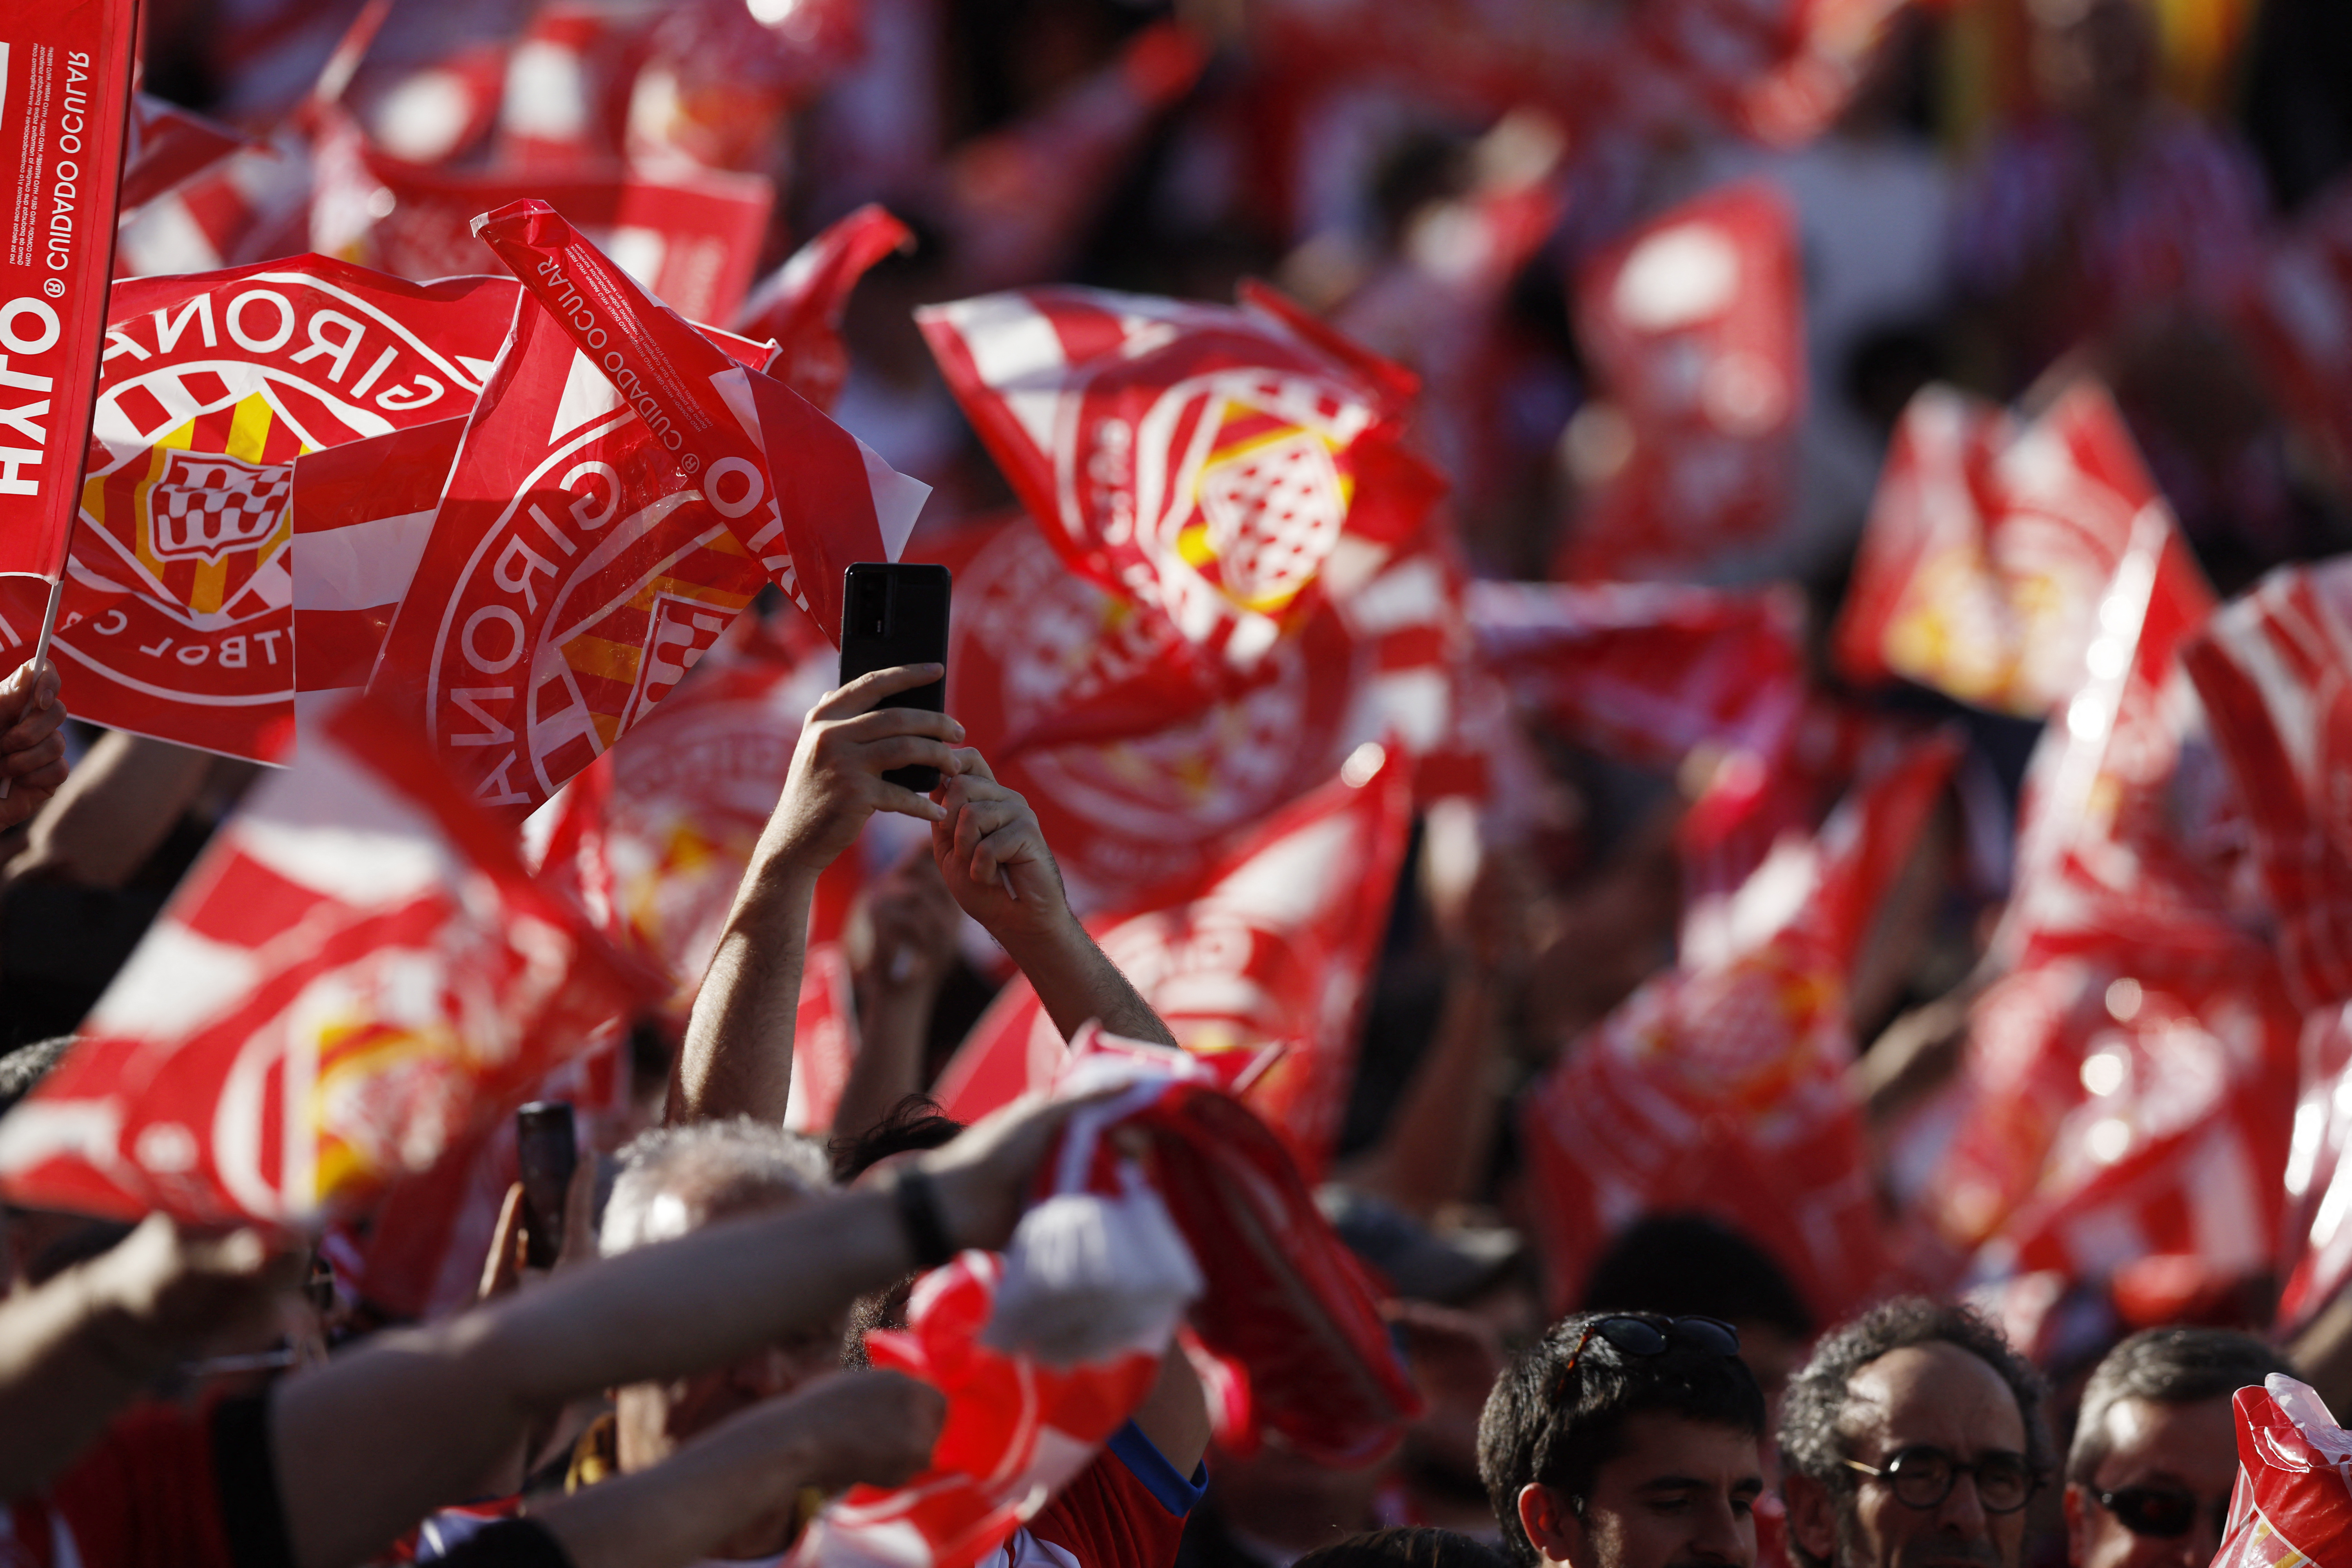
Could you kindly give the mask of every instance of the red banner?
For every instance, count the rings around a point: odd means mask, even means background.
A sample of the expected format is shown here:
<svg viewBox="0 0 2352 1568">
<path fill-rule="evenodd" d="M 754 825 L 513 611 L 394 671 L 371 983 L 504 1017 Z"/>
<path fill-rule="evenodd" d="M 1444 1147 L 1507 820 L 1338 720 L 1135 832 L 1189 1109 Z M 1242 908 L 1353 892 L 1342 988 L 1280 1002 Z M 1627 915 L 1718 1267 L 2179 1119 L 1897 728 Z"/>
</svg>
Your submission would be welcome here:
<svg viewBox="0 0 2352 1568">
<path fill-rule="evenodd" d="M 509 281 L 483 277 L 417 286 L 314 256 L 202 276 L 128 280 L 115 286 L 100 399 L 55 650 L 75 688 L 75 712 L 98 723 L 258 761 L 283 761 L 293 742 L 292 466 L 298 456 L 467 413 L 491 366 L 519 295 Z M 0 585 L 0 616 L 12 629 L 40 614 L 31 584 Z"/>
<path fill-rule="evenodd" d="M 1277 1044 L 1288 1047 L 1242 1097 L 1278 1133 L 1304 1171 L 1318 1173 L 1332 1152 L 1352 1077 L 1361 1009 L 1403 854 L 1411 813 L 1410 763 L 1369 746 L 1349 761 L 1340 778 L 1274 816 L 1175 899 L 1161 899 L 1126 919 L 1094 921 L 1102 947 L 1189 1050 L 1211 1055 Z M 1015 978 L 992 1005 L 942 1074 L 936 1092 L 951 1114 L 968 1120 L 1055 1080 L 1066 1053 L 1061 1037 L 1026 982 Z"/>
<path fill-rule="evenodd" d="M 15 128 L 10 238 L 0 275 L 0 573 L 56 580 L 63 570 L 97 386 L 136 37 L 134 0 L 57 0 L 57 4 L 12 6 L 0 40 L 0 121 Z"/>
<path fill-rule="evenodd" d="M 130 1218 L 158 1208 L 203 1226 L 249 1220 L 297 1227 L 361 1209 L 391 1178 L 423 1169 L 499 1115 L 604 1021 L 643 997 L 646 981 L 528 877 L 507 834 L 470 807 L 398 723 L 358 702 L 333 718 L 294 771 L 268 781 L 215 837 L 85 1024 L 80 1041 L 0 1132 L 0 1174 L 13 1203 Z"/>
</svg>

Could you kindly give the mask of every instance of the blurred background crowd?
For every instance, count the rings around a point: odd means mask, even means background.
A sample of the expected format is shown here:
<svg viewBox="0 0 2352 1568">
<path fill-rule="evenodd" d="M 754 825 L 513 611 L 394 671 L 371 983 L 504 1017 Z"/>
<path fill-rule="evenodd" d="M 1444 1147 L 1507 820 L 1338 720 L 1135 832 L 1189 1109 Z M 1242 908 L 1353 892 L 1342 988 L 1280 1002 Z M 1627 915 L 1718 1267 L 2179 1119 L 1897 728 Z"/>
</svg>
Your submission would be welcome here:
<svg viewBox="0 0 2352 1568">
<path fill-rule="evenodd" d="M 443 258 L 402 227 L 414 194 L 607 170 L 751 203 L 758 240 L 708 265 L 737 279 L 688 304 L 690 237 L 646 216 L 605 225 L 608 249 L 692 316 L 719 321 L 813 234 L 875 202 L 910 231 L 848 295 L 835 418 L 894 467 L 934 487 L 908 554 L 969 563 L 1022 502 L 914 321 L 917 307 L 1057 283 L 1224 304 L 1253 277 L 1418 378 L 1407 445 L 1447 482 L 1424 539 L 1448 582 L 1444 739 L 1420 742 L 1405 852 L 1329 869 L 1339 902 L 1387 910 L 1360 964 L 1322 953 L 1343 1001 L 1325 1128 L 1302 1134 L 1326 1214 L 1392 1294 L 1392 1327 L 1430 1407 L 1394 1455 L 1358 1470 L 1307 1462 L 1276 1441 L 1219 1459 L 1183 1550 L 1198 1568 L 1273 1568 L 1353 1530 L 1412 1521 L 1492 1533 L 1475 1423 L 1504 1358 L 1565 1309 L 1639 1308 L 1729 1320 L 1770 1398 L 1829 1323 L 1895 1287 L 1969 1293 L 2057 1386 L 2060 1436 L 2091 1366 L 2134 1330 L 2181 1322 L 2276 1333 L 2323 1394 L 2352 1399 L 2352 1310 L 2336 1257 L 2333 994 L 2308 982 L 2259 802 L 2154 629 L 2126 628 L 2164 757 L 2150 770 L 2067 744 L 2133 729 L 2131 692 L 2082 718 L 2105 673 L 2086 629 L 2057 678 L 2020 673 L 2031 626 L 2103 623 L 2133 547 L 2113 530 L 2092 575 L 1989 552 L 2054 438 L 2129 521 L 2155 504 L 2182 543 L 2147 572 L 2221 602 L 2352 544 L 2352 8 L 2323 0 L 394 0 L 387 10 L 303 0 L 150 0 L 142 91 L 232 128 L 244 150 L 131 216 L 119 273 L 197 272 L 311 248 L 415 277 L 492 269 L 487 256 Z M 72 1034 L 260 767 L 74 719 L 74 782 L 0 846 L 0 1026 L 10 1047 Z M 824 923 L 851 1057 L 887 1030 L 907 1055 L 888 1084 L 851 1080 L 866 1124 L 899 1088 L 954 1098 L 953 1059 L 1009 973 L 918 856 L 877 832 Z M 614 1047 L 591 1144 L 608 1150 L 658 1118 L 691 984 Z M 1096 834 L 1084 767 L 1025 777 L 1083 914 L 1133 916 L 1132 889 L 1065 840 Z M 1962 491 L 1981 531 L 1969 582 L 1941 584 L 1902 547 L 1942 487 Z M 777 646 L 715 658 L 700 679 L 772 657 L 782 738 L 832 671 L 765 602 Z M 367 1289 L 364 1228 L 321 1249 L 337 1331 L 425 1310 Z M 1236 704 L 1213 737 L 1103 766 L 1235 768 L 1303 741 L 1255 729 Z M 1907 612 L 1989 582 L 2011 596 L 1990 619 Z M 357 19 L 372 30 L 325 120 L 317 85 Z M 1104 942 L 1190 1046 L 1184 1005 L 1139 973 L 1132 943 Z M 1661 1082 L 1685 1119 L 1612 1146 Z M 2332 745 L 2329 673 L 2288 747 Z M 2054 1498 L 2042 1498 L 2027 1560 L 2064 1560 Z M 575 790 L 533 818 L 539 854 L 585 810 Z M 749 847 L 712 832 L 721 911 Z M 1937 447 L 1939 416 L 1993 455 L 1974 466 Z M 54 1274 L 100 1240 L 50 1254 L 27 1232 L 16 1253 Z M 1202 833 L 1173 852 L 1232 866 L 1235 839 Z M 1454 752 L 1475 754 L 1470 788 L 1436 776 Z M 688 876 L 674 837 L 644 877 Z"/>
</svg>

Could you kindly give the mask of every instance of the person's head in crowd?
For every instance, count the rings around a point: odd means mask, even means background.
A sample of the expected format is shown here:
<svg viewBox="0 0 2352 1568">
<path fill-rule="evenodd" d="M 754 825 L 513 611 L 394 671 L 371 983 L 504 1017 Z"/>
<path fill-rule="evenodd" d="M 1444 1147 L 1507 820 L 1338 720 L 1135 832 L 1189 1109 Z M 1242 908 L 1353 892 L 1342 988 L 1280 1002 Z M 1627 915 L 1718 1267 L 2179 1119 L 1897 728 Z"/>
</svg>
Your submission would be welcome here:
<svg viewBox="0 0 2352 1568">
<path fill-rule="evenodd" d="M 937 1101 L 922 1094 L 911 1094 L 898 1101 L 878 1123 L 853 1136 L 835 1137 L 826 1145 L 833 1179 L 842 1186 L 853 1185 L 870 1172 L 891 1166 L 909 1155 L 942 1147 L 963 1131 L 964 1124 L 945 1114 Z M 860 1298 L 852 1307 L 845 1345 L 845 1361 L 853 1367 L 866 1366 L 866 1336 L 874 1331 L 901 1328 L 906 1324 L 908 1305 L 917 1276 L 911 1273 L 887 1289 Z"/>
<path fill-rule="evenodd" d="M 599 1250 L 606 1258 L 686 1235 L 717 1221 L 787 1208 L 833 1187 L 822 1142 L 749 1118 L 656 1128 L 625 1146 L 599 1232 Z M 775 1344 L 730 1366 L 671 1382 L 631 1384 L 615 1392 L 613 1460 L 623 1473 L 636 1472 L 666 1460 L 685 1440 L 758 1402 L 782 1395 L 839 1366 L 845 1322 L 835 1322 Z M 726 1555 L 754 1556 L 782 1550 L 791 1528 L 790 1517 L 762 1521 L 730 1543 Z"/>
<path fill-rule="evenodd" d="M 2215 1557 L 2238 1466 L 2233 1392 L 2293 1368 L 2274 1348 L 2244 1332 L 2208 1328 L 2168 1328 L 2142 1331 L 2123 1341 L 2097 1365 L 2086 1385 L 2066 1463 L 2064 1505 L 2071 1563 L 2080 1568 L 2200 1568 Z"/>
<path fill-rule="evenodd" d="M 1713 1320 L 1646 1313 L 1579 1313 L 1563 1320 L 1517 1357 L 1495 1384 L 1480 1423 L 1479 1464 L 1507 1553 L 1527 1568 L 1549 1562 L 1581 1568 L 1751 1568 L 1757 1549 L 1753 1508 L 1763 1489 L 1759 1444 L 1766 1427 L 1764 1398 L 1730 1326 Z"/>
<path fill-rule="evenodd" d="M 1426 1527 L 1397 1527 L 1360 1533 L 1307 1552 L 1297 1560 L 1292 1568 L 1509 1568 L 1508 1561 L 1495 1549 L 1469 1536 L 1453 1531 Z"/>
<path fill-rule="evenodd" d="M 1965 1305 L 1915 1297 L 1885 1302 L 1828 1333 L 1789 1386 L 1779 1438 L 1791 1556 L 1803 1568 L 2018 1568 L 2025 1527 L 2024 1510 L 2052 1468 L 2042 1378 L 1988 1319 Z"/>
<path fill-rule="evenodd" d="M 1737 1230 L 1707 1215 L 1685 1213 L 1647 1215 L 1622 1230 L 1591 1267 L 1581 1303 L 1587 1311 L 1648 1310 L 1676 1316 L 1714 1317 L 1732 1323 L 1739 1333 L 1740 1353 L 1764 1392 L 1769 1408 L 1776 1410 L 1789 1379 L 1801 1363 L 1815 1328 L 1810 1310 L 1787 1274 L 1761 1247 Z"/>
<path fill-rule="evenodd" d="M 2053 107 L 2098 127 L 2126 131 L 2156 97 L 2159 84 L 2161 41 L 2157 19 L 2147 0 L 2032 0 L 2029 6 L 2035 25 L 2032 58 L 2037 84 Z"/>
</svg>

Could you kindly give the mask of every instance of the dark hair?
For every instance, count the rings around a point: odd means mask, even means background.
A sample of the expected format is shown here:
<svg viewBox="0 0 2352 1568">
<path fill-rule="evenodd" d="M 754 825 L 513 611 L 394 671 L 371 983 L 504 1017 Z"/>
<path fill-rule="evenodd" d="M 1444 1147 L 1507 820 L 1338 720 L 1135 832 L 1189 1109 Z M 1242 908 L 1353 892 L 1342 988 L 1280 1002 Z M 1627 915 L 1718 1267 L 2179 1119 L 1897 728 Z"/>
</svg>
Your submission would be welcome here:
<svg viewBox="0 0 2352 1568">
<path fill-rule="evenodd" d="M 2240 1388 L 2260 1384 L 2272 1373 L 2294 1374 L 2294 1369 L 2279 1350 L 2245 1332 L 2210 1328 L 2178 1327 L 2148 1330 L 2124 1339 L 2098 1363 L 2084 1389 L 2065 1468 L 2068 1480 L 2087 1483 L 2112 1447 L 2105 1417 L 2118 1401 L 2136 1398 L 2165 1405 L 2187 1405 L 2227 1397 Z"/>
<path fill-rule="evenodd" d="M 1783 1268 L 1746 1235 L 1710 1216 L 1694 1213 L 1644 1215 L 1620 1233 L 1594 1264 L 1585 1284 L 1581 1306 L 1589 1311 L 1643 1310 L 1762 1323 L 1801 1342 L 1811 1339 L 1815 1326 L 1811 1313 Z"/>
<path fill-rule="evenodd" d="M 1810 1363 L 1790 1382 L 1778 1440 L 1784 1473 L 1805 1475 L 1842 1500 L 1852 1496 L 1857 1474 L 1846 1468 L 1843 1422 L 1852 1379 L 1866 1366 L 1895 1350 L 1939 1342 L 1953 1345 L 1977 1357 L 2000 1375 L 2015 1400 L 2026 1432 L 2028 1465 L 2038 1477 L 2049 1475 L 2053 1454 L 2042 1415 L 2048 1392 L 2039 1373 L 2011 1348 L 2000 1329 L 1987 1317 L 1965 1304 L 1911 1296 L 1883 1302 L 1831 1331 L 1818 1345 Z M 1792 1558 L 1805 1568 L 1823 1568 L 1822 1562 L 1806 1552 L 1791 1531 L 1788 1545 Z"/>
<path fill-rule="evenodd" d="M 62 1036 L 26 1044 L 0 1055 L 0 1115 L 12 1109 L 46 1078 L 77 1041 L 77 1037 Z"/>
<path fill-rule="evenodd" d="M 1655 1410 L 1762 1436 L 1766 1404 L 1746 1363 L 1670 1336 L 1665 1351 L 1655 1356 L 1628 1356 L 1587 1328 L 1604 1316 L 1634 1316 L 1664 1323 L 1657 1315 L 1579 1313 L 1562 1320 L 1517 1356 L 1498 1379 L 1485 1405 L 1478 1431 L 1478 1465 L 1509 1556 L 1524 1565 L 1541 1562 L 1518 1520 L 1517 1496 L 1530 1482 L 1553 1486 L 1580 1508 L 1600 1468 L 1619 1455 L 1624 1420 L 1634 1413 Z M 1585 1348 L 1570 1373 L 1580 1341 Z"/>
<path fill-rule="evenodd" d="M 902 1098 L 878 1122 L 860 1134 L 833 1138 L 827 1145 L 834 1180 L 844 1186 L 884 1159 L 910 1151 L 929 1151 L 950 1142 L 964 1130 L 964 1124 L 947 1115 L 937 1101 L 918 1092 Z"/>
<path fill-rule="evenodd" d="M 1398 1527 L 1359 1533 L 1311 1551 L 1297 1560 L 1292 1568 L 1508 1568 L 1508 1560 L 1486 1543 L 1455 1531 L 1430 1527 Z"/>
</svg>

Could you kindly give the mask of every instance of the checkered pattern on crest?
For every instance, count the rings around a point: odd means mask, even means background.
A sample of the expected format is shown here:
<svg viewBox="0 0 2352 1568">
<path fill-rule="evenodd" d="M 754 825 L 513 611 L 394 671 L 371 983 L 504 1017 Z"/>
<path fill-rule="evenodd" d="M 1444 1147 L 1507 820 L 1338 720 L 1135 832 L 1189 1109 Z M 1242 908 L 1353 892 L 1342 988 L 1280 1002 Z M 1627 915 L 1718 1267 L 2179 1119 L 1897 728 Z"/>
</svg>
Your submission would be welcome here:
<svg viewBox="0 0 2352 1568">
<path fill-rule="evenodd" d="M 1218 561 L 1227 591 L 1236 601 L 1253 607 L 1277 607 L 1305 588 L 1336 543 L 1347 514 L 1347 499 L 1326 442 L 1302 430 L 1210 464 L 1202 475 L 1199 502 L 1206 521 L 1207 544 Z"/>
<path fill-rule="evenodd" d="M 195 558 L 215 563 L 229 550 L 260 545 L 277 526 L 291 496 L 291 466 L 257 466 L 227 457 L 172 451 L 166 455 L 163 471 L 149 493 L 152 551 L 163 560 Z"/>
</svg>

